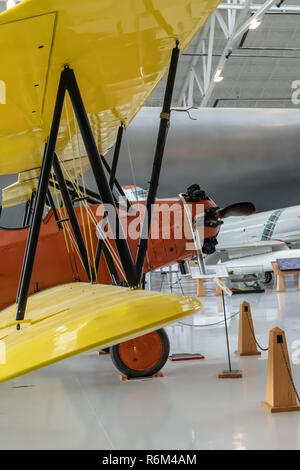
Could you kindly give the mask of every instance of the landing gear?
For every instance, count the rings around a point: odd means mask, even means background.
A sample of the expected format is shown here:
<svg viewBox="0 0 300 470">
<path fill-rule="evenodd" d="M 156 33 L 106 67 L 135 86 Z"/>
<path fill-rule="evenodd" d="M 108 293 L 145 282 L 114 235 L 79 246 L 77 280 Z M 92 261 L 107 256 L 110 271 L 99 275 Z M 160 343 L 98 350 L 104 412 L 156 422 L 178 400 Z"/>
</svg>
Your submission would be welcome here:
<svg viewBox="0 0 300 470">
<path fill-rule="evenodd" d="M 273 275 L 272 272 L 265 272 L 264 280 L 264 284 L 269 284 L 271 283 L 273 279 Z"/>
<path fill-rule="evenodd" d="M 152 376 L 161 370 L 168 358 L 170 349 L 169 340 L 167 334 L 162 328 L 156 331 L 114 346 L 110 348 L 110 352 L 112 360 L 117 369 L 128 378 L 139 378 Z"/>
</svg>

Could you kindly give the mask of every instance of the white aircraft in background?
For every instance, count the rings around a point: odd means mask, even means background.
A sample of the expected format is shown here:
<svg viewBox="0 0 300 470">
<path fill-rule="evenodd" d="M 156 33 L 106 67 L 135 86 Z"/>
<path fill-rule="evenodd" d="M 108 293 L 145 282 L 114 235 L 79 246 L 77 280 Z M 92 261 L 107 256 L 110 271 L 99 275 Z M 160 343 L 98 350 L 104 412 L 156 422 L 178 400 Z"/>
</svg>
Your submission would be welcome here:
<svg viewBox="0 0 300 470">
<path fill-rule="evenodd" d="M 133 201 L 146 200 L 148 195 L 148 190 L 146 190 L 140 187 L 133 185 L 125 185 L 127 186 L 122 186 L 122 188 L 126 197 L 128 201 Z"/>
<path fill-rule="evenodd" d="M 234 272 L 234 268 L 243 267 L 249 273 L 255 271 L 254 267 L 262 267 L 265 274 L 265 283 L 271 282 L 272 276 L 272 269 L 271 262 L 281 258 L 295 258 L 300 257 L 300 206 L 293 206 L 291 207 L 258 213 L 252 215 L 237 217 L 229 217 L 225 219 L 217 238 L 218 243 L 214 254 L 208 255 L 205 259 L 206 264 L 215 264 L 220 261 L 225 264 L 229 270 Z"/>
<path fill-rule="evenodd" d="M 216 239 L 215 252 L 205 256 L 205 265 L 221 263 L 225 264 L 229 271 L 234 274 L 242 268 L 245 274 L 255 274 L 258 268 L 265 272 L 265 283 L 271 282 L 273 272 L 271 263 L 280 258 L 295 258 L 300 257 L 300 205 L 255 214 L 255 208 L 252 203 L 238 203 L 221 210 L 223 224 Z M 126 197 L 130 201 L 144 200 L 147 196 L 147 191 L 140 187 L 134 185 L 122 186 Z M 251 214 L 238 216 L 239 213 L 245 213 L 245 211 Z"/>
</svg>

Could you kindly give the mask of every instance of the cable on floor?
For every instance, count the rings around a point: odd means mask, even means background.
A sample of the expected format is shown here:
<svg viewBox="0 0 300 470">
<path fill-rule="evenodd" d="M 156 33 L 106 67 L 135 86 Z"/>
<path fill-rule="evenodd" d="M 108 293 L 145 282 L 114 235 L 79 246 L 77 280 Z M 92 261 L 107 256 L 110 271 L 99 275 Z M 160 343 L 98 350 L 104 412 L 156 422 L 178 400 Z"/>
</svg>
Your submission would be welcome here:
<svg viewBox="0 0 300 470">
<path fill-rule="evenodd" d="M 203 328 L 217 325 L 225 322 L 225 319 L 222 320 L 218 322 L 209 324 L 201 325 L 188 324 L 183 322 L 177 322 L 180 324 L 184 326 L 194 327 L 199 328 Z M 230 316 L 231 317 L 226 318 L 226 320 L 230 320 L 235 317 L 240 313 L 238 312 L 235 313 Z"/>
</svg>

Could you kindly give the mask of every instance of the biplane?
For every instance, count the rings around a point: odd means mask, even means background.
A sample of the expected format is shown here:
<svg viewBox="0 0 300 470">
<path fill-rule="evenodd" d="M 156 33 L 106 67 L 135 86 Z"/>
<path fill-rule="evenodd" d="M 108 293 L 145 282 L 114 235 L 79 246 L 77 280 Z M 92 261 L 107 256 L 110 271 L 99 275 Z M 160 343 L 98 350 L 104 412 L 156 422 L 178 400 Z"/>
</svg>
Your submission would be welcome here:
<svg viewBox="0 0 300 470">
<path fill-rule="evenodd" d="M 72 237 L 70 221 L 60 203 L 60 197 L 56 206 L 49 190 L 46 205 L 48 211 L 42 221 L 38 246 L 29 291 L 30 295 L 53 286 L 74 281 L 87 281 L 87 273 L 79 255 L 77 247 Z M 147 255 L 143 268 L 143 274 L 176 263 L 188 261 L 196 257 L 196 248 L 193 242 L 192 227 L 190 227 L 179 197 L 165 199 L 157 198 L 153 207 L 151 230 L 148 239 Z M 115 266 L 110 251 L 105 243 L 97 243 L 103 233 L 98 235 L 98 224 L 108 225 L 103 217 L 104 209 L 100 200 L 96 203 L 98 195 L 85 187 L 88 210 L 97 224 L 90 225 L 90 221 L 81 205 L 75 205 L 80 197 L 76 189 L 70 188 L 70 194 L 80 229 L 84 236 L 88 250 L 88 260 L 93 259 L 94 266 L 89 264 L 89 271 L 94 267 L 97 274 L 97 281 L 102 284 L 125 285 L 126 281 L 125 273 L 120 265 Z M 5 228 L 0 226 L 0 254 L 1 258 L 0 273 L 0 310 L 14 302 L 22 265 L 22 259 L 26 244 L 31 219 L 34 191 L 25 206 L 23 226 L 18 228 Z M 254 209 L 250 203 L 233 204 L 220 210 L 198 185 L 191 185 L 184 194 L 185 200 L 189 203 L 188 209 L 193 217 L 206 211 L 201 236 L 201 250 L 206 255 L 214 254 L 221 223 L 224 218 L 231 216 L 249 215 Z M 141 208 L 145 207 L 147 191 L 133 185 L 121 187 L 115 179 L 115 184 L 119 187 L 122 203 L 118 210 L 123 231 L 126 236 L 131 255 L 135 258 L 137 254 L 140 235 Z M 112 231 L 108 229 L 105 233 L 106 242 L 114 253 L 116 249 Z M 14 186 L 3 189 L 4 199 L 7 203 L 7 194 Z M 208 207 L 214 210 L 208 211 Z"/>
<path fill-rule="evenodd" d="M 194 313 L 201 305 L 198 300 L 184 296 L 165 295 L 140 289 L 143 273 L 147 267 L 148 238 L 159 181 L 166 138 L 170 120 L 171 102 L 180 50 L 185 48 L 217 6 L 219 0 L 144 0 L 129 1 L 105 0 L 26 0 L 0 16 L 1 67 L 0 72 L 0 174 L 19 173 L 18 183 L 6 193 L 7 200 L 19 201 L 27 197 L 36 179 L 34 200 L 27 201 L 27 222 L 21 234 L 27 237 L 22 266 L 18 266 L 18 255 L 8 268 L 21 272 L 15 302 L 0 313 L 1 347 L 0 382 L 88 350 L 111 347 L 113 361 L 128 376 L 151 376 L 164 365 L 168 355 L 168 340 L 162 328 L 180 317 Z M 119 137 L 167 71 L 168 75 L 148 195 L 145 202 L 146 214 L 141 221 L 141 238 L 132 248 L 123 233 L 122 212 L 114 196 L 118 158 Z M 92 196 L 82 183 L 84 171 L 88 165 L 91 169 L 97 186 L 97 197 L 103 206 L 113 206 L 119 232 L 112 242 L 102 228 L 95 252 L 87 241 L 96 217 L 89 200 Z M 66 245 L 55 241 L 53 251 L 41 246 L 43 224 L 52 224 Z M 39 249 L 43 251 L 47 261 L 42 265 L 51 281 L 48 286 L 35 281 L 36 276 L 43 278 L 37 256 Z M 105 170 L 105 155 L 116 141 L 116 148 L 108 180 Z M 116 284 L 117 276 L 127 287 L 100 283 L 105 268 L 110 277 L 109 283 Z M 64 259 L 65 273 L 57 277 L 56 266 L 59 259 Z M 43 217 L 47 200 L 52 207 L 48 219 Z M 14 249 L 24 250 L 24 241 L 15 240 Z M 214 203 L 205 198 L 202 204 L 215 207 Z M 63 202 L 55 205 L 53 194 Z M 74 208 L 74 191 L 79 205 Z M 1 282 L 9 277 L 6 272 Z M 218 223 L 217 209 L 214 218 Z"/>
</svg>

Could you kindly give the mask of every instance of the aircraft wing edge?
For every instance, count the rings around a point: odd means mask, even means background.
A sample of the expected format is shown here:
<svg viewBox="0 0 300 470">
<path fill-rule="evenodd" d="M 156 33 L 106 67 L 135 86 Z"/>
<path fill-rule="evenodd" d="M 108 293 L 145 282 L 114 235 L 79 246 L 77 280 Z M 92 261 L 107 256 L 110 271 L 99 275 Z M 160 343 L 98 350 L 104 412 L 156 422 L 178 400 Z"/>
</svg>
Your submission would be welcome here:
<svg viewBox="0 0 300 470">
<path fill-rule="evenodd" d="M 29 297 L 25 320 L 21 324 L 21 330 L 17 332 L 15 319 L 16 305 L 12 305 L 1 313 L 0 330 L 0 382 L 2 382 L 69 357 L 96 348 L 105 348 L 145 334 L 158 329 L 185 316 L 190 315 L 201 309 L 201 304 L 198 299 L 180 295 L 167 295 L 156 292 L 129 289 L 121 287 L 88 284 L 84 283 L 72 283 L 45 290 Z"/>
</svg>

